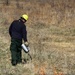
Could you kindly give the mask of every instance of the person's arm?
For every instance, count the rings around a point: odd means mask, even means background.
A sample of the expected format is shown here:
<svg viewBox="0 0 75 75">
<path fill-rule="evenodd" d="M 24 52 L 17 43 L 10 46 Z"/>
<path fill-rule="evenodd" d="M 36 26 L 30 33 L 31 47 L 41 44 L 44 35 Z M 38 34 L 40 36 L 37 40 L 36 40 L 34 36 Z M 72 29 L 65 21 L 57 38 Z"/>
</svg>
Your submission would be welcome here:
<svg viewBox="0 0 75 75">
<path fill-rule="evenodd" d="M 24 43 L 26 46 L 30 46 L 29 45 L 27 38 L 27 35 L 26 26 L 24 26 L 23 28 L 23 32 L 22 30 L 23 34 Z"/>
<path fill-rule="evenodd" d="M 25 43 L 27 40 L 27 35 L 26 26 L 23 26 L 22 32 L 24 41 Z"/>
<path fill-rule="evenodd" d="M 12 23 L 9 28 L 9 35 L 11 36 L 12 27 Z"/>
</svg>

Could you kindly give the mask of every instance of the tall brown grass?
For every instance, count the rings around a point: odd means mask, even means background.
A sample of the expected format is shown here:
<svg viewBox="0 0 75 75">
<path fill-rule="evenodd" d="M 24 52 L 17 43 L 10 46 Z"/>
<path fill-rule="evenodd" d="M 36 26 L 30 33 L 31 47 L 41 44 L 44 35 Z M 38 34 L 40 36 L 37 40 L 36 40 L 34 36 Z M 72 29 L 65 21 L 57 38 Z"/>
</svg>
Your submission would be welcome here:
<svg viewBox="0 0 75 75">
<path fill-rule="evenodd" d="M 75 52 L 74 53 L 75 47 L 75 19 L 74 14 L 75 16 L 75 1 L 73 0 L 19 0 L 22 2 L 19 2 L 19 7 L 16 6 L 16 4 L 15 0 L 11 0 L 8 6 L 4 4 L 0 4 L 0 61 L 0 74 L 3 75 L 40 75 L 54 75 L 52 74 L 57 75 L 55 74 L 62 75 L 73 75 L 75 74 L 74 72 Z M 29 60 L 26 64 L 20 64 L 13 68 L 10 62 L 10 42 L 10 37 L 8 31 L 9 26 L 14 19 L 19 19 L 22 14 L 24 14 L 25 13 L 29 15 L 29 18 L 26 24 L 27 26 L 28 36 L 28 40 L 30 44 L 30 52 L 32 57 L 32 61 Z M 52 69 L 51 66 L 52 66 L 51 61 L 51 56 L 53 61 L 53 65 L 54 64 L 58 67 L 56 68 Z M 27 54 L 23 53 L 23 59 L 25 54 L 26 55 Z M 62 71 L 57 71 L 57 68 L 60 70 Z M 43 63 L 46 62 L 46 64 Z M 61 72 L 63 73 L 58 73 Z"/>
</svg>

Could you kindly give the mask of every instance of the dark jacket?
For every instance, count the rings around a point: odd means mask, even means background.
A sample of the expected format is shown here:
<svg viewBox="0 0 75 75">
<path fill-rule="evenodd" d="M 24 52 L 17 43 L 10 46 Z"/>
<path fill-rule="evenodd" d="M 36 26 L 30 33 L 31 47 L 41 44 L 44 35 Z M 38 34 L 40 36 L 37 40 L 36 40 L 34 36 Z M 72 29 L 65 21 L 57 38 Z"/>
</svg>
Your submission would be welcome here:
<svg viewBox="0 0 75 75">
<path fill-rule="evenodd" d="M 27 39 L 27 34 L 26 27 L 22 21 L 21 19 L 17 20 L 16 20 L 12 22 L 9 28 L 9 33 L 11 37 L 12 38 L 22 40 L 23 38 L 26 43 Z"/>
</svg>

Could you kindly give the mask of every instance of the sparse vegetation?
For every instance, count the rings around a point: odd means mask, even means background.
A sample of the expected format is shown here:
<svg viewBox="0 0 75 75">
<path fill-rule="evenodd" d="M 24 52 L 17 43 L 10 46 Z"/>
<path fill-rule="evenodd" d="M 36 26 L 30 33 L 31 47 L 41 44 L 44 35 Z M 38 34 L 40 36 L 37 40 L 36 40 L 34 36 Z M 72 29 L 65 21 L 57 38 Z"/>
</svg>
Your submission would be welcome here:
<svg viewBox="0 0 75 75">
<path fill-rule="evenodd" d="M 4 4 L 4 1 L 0 2 L 0 75 L 52 75 L 54 74 L 54 70 L 53 68 L 55 67 L 57 71 L 62 73 L 65 75 L 74 75 L 75 73 L 75 24 L 74 26 L 75 22 L 75 1 L 73 0 L 31 0 L 33 1 L 25 0 L 12 0 L 8 2 L 10 3 L 8 6 Z M 25 13 L 26 13 L 29 15 L 29 19 L 27 23 L 28 38 L 30 45 L 30 53 L 32 57 L 32 62 L 30 59 L 28 55 L 23 52 L 23 59 L 26 59 L 27 63 L 25 64 L 19 64 L 15 67 L 12 66 L 10 62 L 11 58 L 10 57 L 10 37 L 8 33 L 8 30 L 9 26 L 14 19 L 19 19 L 20 16 Z M 16 1 L 20 1 L 17 3 L 16 5 Z M 4 0 L 7 1 L 9 0 Z M 19 5 L 19 10 L 18 8 Z"/>
</svg>

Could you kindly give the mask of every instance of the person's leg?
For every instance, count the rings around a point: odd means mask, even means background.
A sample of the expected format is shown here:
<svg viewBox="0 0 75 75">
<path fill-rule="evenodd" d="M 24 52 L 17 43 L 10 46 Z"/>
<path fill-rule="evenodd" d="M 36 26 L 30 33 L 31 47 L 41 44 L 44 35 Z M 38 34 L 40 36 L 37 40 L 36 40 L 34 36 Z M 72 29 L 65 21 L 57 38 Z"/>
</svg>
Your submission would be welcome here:
<svg viewBox="0 0 75 75">
<path fill-rule="evenodd" d="M 17 65 L 17 52 L 16 41 L 13 39 L 11 39 L 10 52 L 11 50 L 11 62 L 13 66 Z"/>
<path fill-rule="evenodd" d="M 21 63 L 22 61 L 22 46 L 21 48 L 22 41 L 21 40 L 17 40 L 17 63 Z"/>
<path fill-rule="evenodd" d="M 17 53 L 17 62 L 20 63 L 22 62 L 22 53 L 20 48 L 18 48 Z"/>
</svg>

